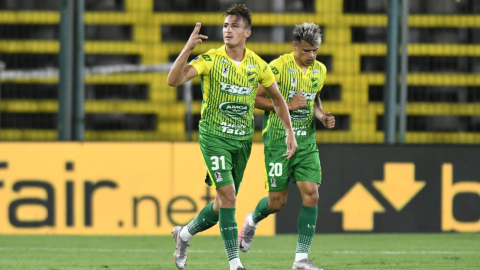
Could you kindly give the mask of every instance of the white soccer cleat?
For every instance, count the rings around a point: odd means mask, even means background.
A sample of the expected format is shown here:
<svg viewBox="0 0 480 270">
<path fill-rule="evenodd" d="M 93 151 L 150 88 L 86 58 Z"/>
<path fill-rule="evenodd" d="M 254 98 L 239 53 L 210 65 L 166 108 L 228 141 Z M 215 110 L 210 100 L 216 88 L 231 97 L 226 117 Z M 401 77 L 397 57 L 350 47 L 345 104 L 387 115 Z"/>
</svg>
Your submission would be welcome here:
<svg viewBox="0 0 480 270">
<path fill-rule="evenodd" d="M 294 263 L 292 269 L 302 269 L 319 270 L 323 270 L 323 268 L 317 267 L 313 264 L 312 260 L 306 258 L 299 261 L 295 262 Z"/>
<path fill-rule="evenodd" d="M 172 231 L 172 236 L 175 240 L 176 244 L 176 248 L 174 254 L 174 260 L 176 265 L 178 269 L 184 269 L 186 265 L 187 257 L 187 247 L 189 247 L 188 241 L 183 241 L 180 237 L 180 232 L 184 226 L 176 226 Z"/>
<path fill-rule="evenodd" d="M 244 252 L 248 252 L 251 247 L 253 241 L 253 237 L 255 233 L 256 227 L 254 226 L 249 225 L 248 218 L 254 213 L 250 211 L 247 215 L 243 225 L 239 234 L 239 244 L 240 250 Z"/>
</svg>

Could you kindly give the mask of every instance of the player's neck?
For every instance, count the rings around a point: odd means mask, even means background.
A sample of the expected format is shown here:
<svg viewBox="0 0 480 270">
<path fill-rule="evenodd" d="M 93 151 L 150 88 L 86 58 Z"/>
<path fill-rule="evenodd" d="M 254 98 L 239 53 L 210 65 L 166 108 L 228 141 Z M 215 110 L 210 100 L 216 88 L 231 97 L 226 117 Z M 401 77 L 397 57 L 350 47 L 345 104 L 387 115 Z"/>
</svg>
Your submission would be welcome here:
<svg viewBox="0 0 480 270">
<path fill-rule="evenodd" d="M 295 53 L 294 55 L 294 59 L 297 65 L 299 66 L 303 73 L 307 73 L 305 72 L 308 70 L 309 66 L 303 65 L 299 59 L 295 56 Z"/>
<path fill-rule="evenodd" d="M 245 52 L 245 48 L 244 45 L 238 45 L 240 46 L 230 47 L 226 46 L 225 48 L 227 56 L 231 59 L 235 61 L 241 62 L 243 60 Z"/>
</svg>

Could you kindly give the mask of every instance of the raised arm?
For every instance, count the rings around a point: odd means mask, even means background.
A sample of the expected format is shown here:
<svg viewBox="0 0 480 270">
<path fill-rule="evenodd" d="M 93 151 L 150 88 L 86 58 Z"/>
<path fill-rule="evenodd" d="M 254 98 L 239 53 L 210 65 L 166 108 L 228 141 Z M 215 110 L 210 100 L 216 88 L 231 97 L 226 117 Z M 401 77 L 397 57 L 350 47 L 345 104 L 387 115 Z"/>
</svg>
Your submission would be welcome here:
<svg viewBox="0 0 480 270">
<path fill-rule="evenodd" d="M 292 128 L 290 116 L 286 102 L 281 94 L 275 81 L 274 81 L 272 85 L 266 88 L 264 88 L 270 97 L 273 104 L 273 108 L 279 117 L 285 129 L 287 135 L 286 139 L 287 151 L 284 155 L 289 159 L 293 156 L 298 146 Z"/>
<path fill-rule="evenodd" d="M 255 108 L 256 108 L 268 111 L 273 111 L 274 107 L 272 99 L 266 97 L 267 93 L 264 87 L 259 84 L 257 93 L 255 101 Z M 287 105 L 289 111 L 294 111 L 307 106 L 306 98 L 302 94 L 302 90 L 300 90 L 294 97 L 291 101 L 287 102 L 286 101 Z"/>
<path fill-rule="evenodd" d="M 202 39 L 208 39 L 208 37 L 200 34 L 199 33 L 201 27 L 201 23 L 197 23 L 190 37 L 182 51 L 175 61 L 168 75 L 167 80 L 168 85 L 173 86 L 177 86 L 182 84 L 190 80 L 194 77 L 198 75 L 197 71 L 193 66 L 187 65 L 187 61 L 189 56 L 198 43 L 202 43 Z"/>
<path fill-rule="evenodd" d="M 325 113 L 322 106 L 320 96 L 320 92 L 317 92 L 315 100 L 314 113 L 315 117 L 323 123 L 325 127 L 330 129 L 335 127 L 335 117 L 330 114 L 332 113 L 329 112 Z"/>
</svg>

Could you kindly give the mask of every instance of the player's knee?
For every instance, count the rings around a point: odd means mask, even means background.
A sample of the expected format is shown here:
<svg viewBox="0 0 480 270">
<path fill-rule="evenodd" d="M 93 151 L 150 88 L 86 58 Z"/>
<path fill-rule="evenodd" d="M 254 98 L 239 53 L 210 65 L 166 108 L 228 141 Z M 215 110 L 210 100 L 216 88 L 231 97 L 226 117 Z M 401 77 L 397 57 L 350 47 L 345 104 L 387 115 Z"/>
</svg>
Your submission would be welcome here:
<svg viewBox="0 0 480 270">
<path fill-rule="evenodd" d="M 224 207 L 231 208 L 235 207 L 236 201 L 236 196 L 234 195 L 232 196 L 223 196 L 221 199 L 221 207 Z"/>
<path fill-rule="evenodd" d="M 317 205 L 319 199 L 319 195 L 318 192 L 312 192 L 314 193 L 304 194 L 303 198 L 304 202 L 303 201 L 304 205 Z"/>
<path fill-rule="evenodd" d="M 275 212 L 281 211 L 286 203 L 286 199 L 280 198 L 278 199 L 270 200 L 269 203 L 269 207 L 270 211 Z"/>
</svg>

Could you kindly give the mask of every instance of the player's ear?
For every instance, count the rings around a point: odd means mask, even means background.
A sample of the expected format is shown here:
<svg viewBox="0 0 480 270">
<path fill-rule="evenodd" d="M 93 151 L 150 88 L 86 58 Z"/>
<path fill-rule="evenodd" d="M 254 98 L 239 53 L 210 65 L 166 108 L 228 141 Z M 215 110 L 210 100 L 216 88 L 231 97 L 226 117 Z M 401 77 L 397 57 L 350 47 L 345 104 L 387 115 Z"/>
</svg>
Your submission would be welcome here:
<svg viewBox="0 0 480 270">
<path fill-rule="evenodd" d="M 297 43 L 294 41 L 292 41 L 292 46 L 294 51 L 298 50 L 297 49 Z"/>
<path fill-rule="evenodd" d="M 245 34 L 245 38 L 248 38 L 251 34 L 251 28 L 247 28 L 249 29 L 246 29 Z"/>
</svg>

